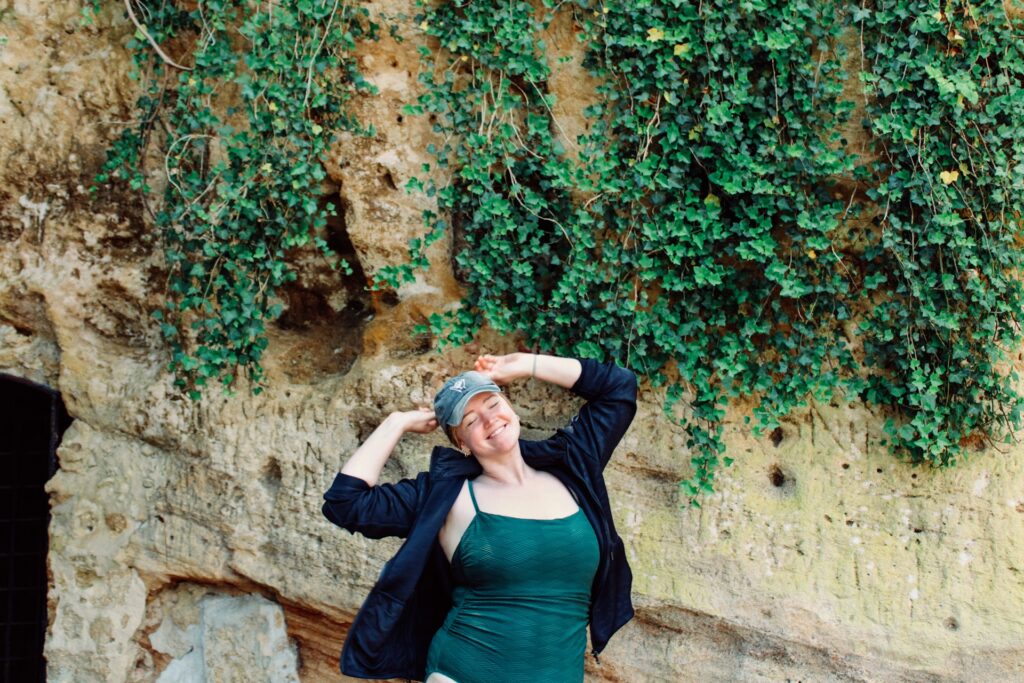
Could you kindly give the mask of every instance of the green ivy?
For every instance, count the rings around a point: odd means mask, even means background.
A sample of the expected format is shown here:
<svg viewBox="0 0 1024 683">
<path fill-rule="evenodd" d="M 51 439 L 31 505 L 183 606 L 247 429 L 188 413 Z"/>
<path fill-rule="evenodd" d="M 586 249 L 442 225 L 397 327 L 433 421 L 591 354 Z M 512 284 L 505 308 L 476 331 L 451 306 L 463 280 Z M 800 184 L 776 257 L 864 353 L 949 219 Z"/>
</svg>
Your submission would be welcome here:
<svg viewBox="0 0 1024 683">
<path fill-rule="evenodd" d="M 166 307 L 153 313 L 172 349 L 170 368 L 194 398 L 210 380 L 230 388 L 239 369 L 246 371 L 259 392 L 262 373 L 260 360 L 267 343 L 265 324 L 281 312 L 274 293 L 297 276 L 287 260 L 287 250 L 313 241 L 335 266 L 349 271 L 348 264 L 334 256 L 322 236 L 331 205 L 319 201 L 326 173 L 321 162 L 337 130 L 364 132 L 343 106 L 354 92 L 374 90 L 358 73 L 353 54 L 357 39 L 376 36 L 365 9 L 330 0 L 288 0 L 267 5 L 227 0 L 203 0 L 182 5 L 170 1 L 132 0 L 131 15 L 138 28 L 128 45 L 144 90 L 138 101 L 138 124 L 125 130 L 112 147 L 96 183 L 125 182 L 144 198 L 154 192 L 148 181 L 155 171 L 165 185 L 153 219 L 164 240 L 170 294 Z"/>
<path fill-rule="evenodd" d="M 423 4 L 415 21 L 430 43 L 421 48 L 423 95 L 405 112 L 432 117 L 437 142 L 427 147 L 441 173 L 411 179 L 407 188 L 437 198 L 437 211 L 424 211 L 425 234 L 410 243 L 409 261 L 382 269 L 373 286 L 397 287 L 429 264 L 425 249 L 446 235 L 453 239 L 455 275 L 467 285 L 460 308 L 432 316 L 427 327 L 443 343 L 465 343 L 486 323 L 502 334 L 522 331 L 533 348 L 625 363 L 666 388 L 665 414 L 687 428 L 693 476 L 681 484 L 693 504 L 725 463 L 721 421 L 730 398 L 753 398 L 755 431 L 776 427 L 781 416 L 809 400 L 854 395 L 891 413 L 885 428 L 894 454 L 939 466 L 954 464 L 972 446 L 1021 425 L 1021 403 L 1012 366 L 1024 301 L 1018 276 L 1024 242 L 1024 22 L 1010 17 L 1000 3 L 907 2 L 851 6 L 830 0 L 654 1 L 624 3 L 480 0 Z M 293 0 L 272 7 L 203 0 L 193 8 L 133 0 L 139 31 L 129 45 L 145 82 L 138 123 L 116 141 L 99 182 L 118 178 L 145 196 L 155 148 L 167 182 L 155 221 L 165 240 L 172 298 L 157 316 L 172 347 L 180 385 L 195 388 L 214 378 L 229 387 L 239 366 L 259 381 L 266 321 L 278 314 L 274 290 L 293 277 L 285 250 L 316 238 L 327 216 L 317 199 L 324 173 L 319 161 L 337 128 L 364 132 L 342 106 L 355 91 L 370 91 L 351 58 L 356 39 L 377 33 L 364 10 L 334 3 Z M 597 91 L 585 114 L 589 129 L 576 140 L 563 140 L 549 81 L 562 63 L 542 40 L 552 20 L 570 15 Z M 856 104 L 843 97 L 848 57 L 861 71 L 865 124 L 875 144 L 875 160 L 856 160 L 840 135 Z M 185 53 L 189 64 L 170 67 L 167 56 Z"/>
<path fill-rule="evenodd" d="M 424 7 L 417 21 L 439 48 L 422 50 L 424 94 L 408 112 L 434 115 L 440 147 L 430 149 L 451 180 L 441 187 L 414 178 L 409 187 L 437 197 L 439 212 L 424 212 L 428 232 L 411 245 L 409 262 L 383 271 L 378 286 L 396 286 L 426 264 L 424 248 L 450 231 L 455 238 L 457 272 L 468 286 L 460 309 L 432 317 L 429 328 L 444 342 L 467 342 L 484 322 L 502 332 L 522 330 L 533 347 L 624 362 L 667 387 L 666 414 L 687 427 L 694 475 L 682 485 L 690 498 L 711 490 L 716 469 L 726 463 L 721 430 L 727 400 L 740 395 L 755 398 L 755 431 L 776 427 L 781 416 L 810 399 L 853 395 L 892 411 L 886 426 L 892 452 L 918 462 L 952 465 L 970 440 L 1020 425 L 1020 403 L 1006 351 L 1019 344 L 1021 225 L 1024 170 L 1022 23 L 1008 18 L 1000 3 L 930 5 L 922 2 L 858 8 L 835 2 L 645 2 L 632 3 L 546 2 L 542 10 L 527 2 L 450 2 Z M 541 37 L 557 12 L 570 12 L 586 49 L 586 66 L 599 85 L 573 156 L 561 147 L 549 84 L 553 60 Z M 868 128 L 878 147 L 879 161 L 858 167 L 840 134 L 855 104 L 843 98 L 844 35 L 859 35 Z M 859 216 L 864 191 L 882 210 L 870 221 Z"/>
<path fill-rule="evenodd" d="M 457 342 L 468 339 L 484 321 L 501 332 L 523 329 L 530 344 L 562 353 L 616 359 L 669 386 L 665 413 L 687 425 L 695 475 L 683 485 L 689 497 L 711 489 L 716 468 L 724 461 L 721 423 L 729 396 L 756 395 L 758 427 L 773 427 L 779 416 L 812 396 L 829 396 L 855 365 L 840 324 L 849 317 L 850 266 L 835 244 L 848 199 L 835 188 L 835 178 L 852 173 L 855 164 L 835 132 L 853 107 L 842 100 L 840 27 L 831 19 L 841 6 L 834 2 L 570 3 L 558 11 L 572 11 L 586 46 L 587 68 L 601 83 L 587 115 L 592 127 L 578 142 L 578 162 L 565 153 L 556 134 L 547 47 L 539 37 L 555 11 L 537 14 L 527 2 L 444 3 L 416 18 L 440 46 L 439 52 L 424 51 L 426 93 L 409 112 L 435 114 L 442 147 L 431 150 L 453 179 L 444 187 L 412 182 L 438 197 L 439 215 L 426 213 L 429 232 L 408 263 L 385 273 L 381 284 L 395 285 L 425 260 L 421 249 L 453 226 L 466 242 L 455 258 L 469 290 L 460 310 L 431 320 L 433 331 Z M 676 413 L 685 396 L 686 414 Z"/>
<path fill-rule="evenodd" d="M 870 401 L 899 408 L 899 417 L 885 424 L 893 449 L 915 461 L 946 466 L 965 456 L 965 446 L 982 444 L 1020 424 L 1021 405 L 1012 364 L 1021 340 L 1022 287 L 1020 277 L 1024 228 L 1024 22 L 1010 20 L 1002 2 L 877 2 L 853 13 L 863 38 L 864 80 L 869 127 L 880 155 L 869 195 L 880 207 L 875 238 L 865 252 L 865 295 L 873 304 L 871 313 L 859 324 L 870 372 L 864 396 Z"/>
</svg>

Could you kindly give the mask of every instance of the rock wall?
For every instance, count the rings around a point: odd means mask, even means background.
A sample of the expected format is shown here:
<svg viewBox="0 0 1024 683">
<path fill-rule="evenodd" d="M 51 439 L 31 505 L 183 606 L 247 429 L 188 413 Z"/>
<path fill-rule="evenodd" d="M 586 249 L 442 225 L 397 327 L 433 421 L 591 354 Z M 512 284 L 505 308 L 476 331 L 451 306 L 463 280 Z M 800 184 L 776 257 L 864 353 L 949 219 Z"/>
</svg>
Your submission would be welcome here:
<svg viewBox="0 0 1024 683">
<path fill-rule="evenodd" d="M 211 396 L 200 405 L 177 397 L 163 368 L 166 351 L 146 314 L 162 300 L 163 262 L 138 197 L 106 191 L 90 201 L 86 188 L 135 100 L 124 43 L 132 32 L 117 2 L 106 2 L 95 26 L 80 26 L 80 2 L 19 0 L 0 18 L 0 161 L 0 371 L 57 387 L 75 419 L 59 451 L 60 469 L 46 487 L 51 498 L 48 675 L 50 681 L 339 681 L 336 658 L 347 627 L 397 541 L 371 542 L 333 527 L 320 515 L 321 496 L 341 462 L 389 411 L 428 401 L 443 378 L 467 366 L 475 351 L 510 351 L 516 341 L 484 335 L 477 346 L 437 356 L 411 330 L 414 325 L 459 299 L 445 243 L 434 246 L 431 271 L 393 296 L 370 296 L 355 282 L 319 270 L 308 254 L 296 253 L 302 276 L 284 295 L 289 310 L 273 329 L 267 363 L 271 389 L 261 395 Z M 982 451 L 954 470 L 938 472 L 897 464 L 879 444 L 881 418 L 856 405 L 816 405 L 792 416 L 772 435 L 754 439 L 741 425 L 749 406 L 734 405 L 726 442 L 736 462 L 700 511 L 683 508 L 676 483 L 687 475 L 685 439 L 661 419 L 659 393 L 643 386 L 639 413 L 607 472 L 612 499 L 635 575 L 636 618 L 613 639 L 599 666 L 588 662 L 588 680 L 599 681 L 1004 681 L 1024 678 L 1024 447 Z M 424 199 L 399 190 L 426 159 L 430 122 L 400 117 L 401 105 L 416 99 L 417 36 L 400 43 L 389 37 L 360 48 L 362 66 L 381 94 L 356 102 L 358 116 L 381 132 L 375 139 L 342 138 L 328 166 L 344 213 L 340 223 L 363 276 L 403 257 L 407 237 L 418 232 Z M 548 42 L 573 59 L 554 83 L 569 138 L 586 125 L 578 115 L 592 86 L 581 74 L 571 28 L 554 24 Z M 542 436 L 568 419 L 576 405 L 560 390 L 524 384 L 509 390 L 530 435 Z M 423 469 L 434 437 L 405 437 L 385 471 L 388 480 Z M 380 0 L 371 12 L 413 15 L 412 1 Z"/>
</svg>

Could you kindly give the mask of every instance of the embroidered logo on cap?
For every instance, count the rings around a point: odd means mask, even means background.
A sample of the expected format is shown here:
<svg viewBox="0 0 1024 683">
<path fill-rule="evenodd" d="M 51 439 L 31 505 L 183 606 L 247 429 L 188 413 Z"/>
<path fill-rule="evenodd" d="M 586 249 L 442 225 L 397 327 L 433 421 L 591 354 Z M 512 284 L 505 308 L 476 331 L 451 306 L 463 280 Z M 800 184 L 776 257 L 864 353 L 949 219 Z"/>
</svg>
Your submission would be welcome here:
<svg viewBox="0 0 1024 683">
<path fill-rule="evenodd" d="M 460 393 L 464 391 L 466 387 L 466 383 L 465 379 L 459 379 L 452 385 L 451 390 L 455 391 Z"/>
</svg>

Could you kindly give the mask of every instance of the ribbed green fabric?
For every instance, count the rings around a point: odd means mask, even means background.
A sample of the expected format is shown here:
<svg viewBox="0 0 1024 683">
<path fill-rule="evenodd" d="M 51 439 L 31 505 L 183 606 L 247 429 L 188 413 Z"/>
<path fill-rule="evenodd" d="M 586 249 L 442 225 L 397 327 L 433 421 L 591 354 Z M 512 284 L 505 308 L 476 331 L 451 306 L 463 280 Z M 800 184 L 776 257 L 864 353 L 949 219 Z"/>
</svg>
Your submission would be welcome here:
<svg viewBox="0 0 1024 683">
<path fill-rule="evenodd" d="M 581 509 L 567 517 L 549 520 L 523 519 L 479 511 L 471 481 L 468 486 L 476 513 L 453 554 L 452 569 L 456 584 L 451 612 L 431 643 L 427 663 L 427 676 L 434 672 L 445 674 L 459 683 L 565 683 L 582 682 L 591 586 L 598 565 L 599 551 L 596 535 Z"/>
</svg>

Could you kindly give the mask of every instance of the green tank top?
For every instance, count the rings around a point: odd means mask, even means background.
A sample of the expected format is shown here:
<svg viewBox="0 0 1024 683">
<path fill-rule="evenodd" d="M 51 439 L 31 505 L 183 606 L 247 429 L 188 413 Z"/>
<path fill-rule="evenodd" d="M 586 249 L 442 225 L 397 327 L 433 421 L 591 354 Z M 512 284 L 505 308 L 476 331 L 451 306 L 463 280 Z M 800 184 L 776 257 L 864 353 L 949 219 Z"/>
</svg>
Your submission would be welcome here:
<svg viewBox="0 0 1024 683">
<path fill-rule="evenodd" d="M 597 537 L 582 510 L 560 519 L 527 519 L 481 512 L 470 481 L 469 492 L 476 513 L 453 554 L 452 569 L 454 580 L 453 605 L 443 625 L 431 642 L 427 662 L 427 676 L 436 671 L 460 683 L 493 682 L 567 683 L 582 682 L 592 581 L 598 566 L 599 552 Z"/>
</svg>

